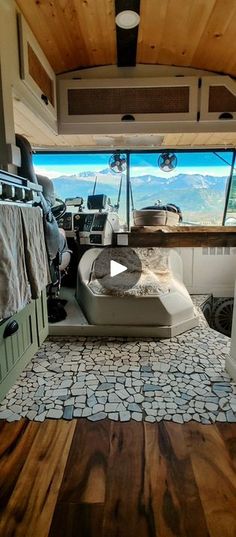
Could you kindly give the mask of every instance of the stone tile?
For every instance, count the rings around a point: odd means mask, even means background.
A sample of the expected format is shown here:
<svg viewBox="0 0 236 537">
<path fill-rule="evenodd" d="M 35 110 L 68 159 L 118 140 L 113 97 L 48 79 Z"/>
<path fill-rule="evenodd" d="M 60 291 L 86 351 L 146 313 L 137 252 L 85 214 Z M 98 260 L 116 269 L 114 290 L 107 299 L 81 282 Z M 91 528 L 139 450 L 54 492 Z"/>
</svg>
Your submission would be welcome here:
<svg viewBox="0 0 236 537">
<path fill-rule="evenodd" d="M 85 407 L 87 408 L 82 409 L 82 417 L 86 417 L 91 415 L 92 413 L 92 408 L 91 408 Z"/>
<path fill-rule="evenodd" d="M 125 388 L 122 390 L 117 391 L 117 394 L 119 398 L 123 400 L 128 398 L 129 396 L 129 394 Z"/>
<path fill-rule="evenodd" d="M 47 413 L 47 418 L 58 419 L 62 418 L 63 414 L 63 411 L 62 410 L 50 408 Z"/>
<path fill-rule="evenodd" d="M 136 403 L 130 403 L 128 406 L 128 410 L 132 412 L 140 413 L 141 412 L 141 408 L 140 405 L 139 405 Z"/>
<path fill-rule="evenodd" d="M 88 419 L 92 421 L 99 421 L 105 419 L 107 415 L 105 412 L 99 412 L 90 416 L 88 416 Z"/>
<path fill-rule="evenodd" d="M 108 418 L 114 421 L 118 421 L 119 420 L 119 416 L 118 412 L 112 412 L 108 414 Z"/>
<path fill-rule="evenodd" d="M 110 383 L 103 383 L 99 385 L 97 389 L 97 391 L 105 391 L 110 389 L 113 388 L 114 384 Z"/>
<path fill-rule="evenodd" d="M 119 405 L 119 403 L 115 402 L 117 403 L 109 403 L 105 404 L 105 412 L 110 413 L 116 412 Z"/>
<path fill-rule="evenodd" d="M 46 417 L 47 411 L 45 411 L 41 413 L 36 415 L 34 419 L 36 421 L 42 422 L 44 421 Z"/>
<path fill-rule="evenodd" d="M 71 420 L 73 416 L 74 406 L 72 405 L 67 405 L 69 406 L 65 406 L 63 414 L 63 419 L 70 420 Z"/>
<path fill-rule="evenodd" d="M 104 405 L 102 404 L 97 404 L 93 406 L 92 409 L 92 414 L 96 414 L 100 413 L 104 411 Z"/>
<path fill-rule="evenodd" d="M 29 411 L 26 415 L 26 417 L 30 420 L 34 420 L 37 415 L 37 411 L 33 410 Z"/>
<path fill-rule="evenodd" d="M 120 421 L 123 422 L 130 421 L 131 417 L 131 415 L 129 411 L 124 411 L 120 412 Z"/>
<path fill-rule="evenodd" d="M 116 394 L 118 393 L 109 393 L 108 396 L 108 402 L 111 403 L 119 403 L 121 402 L 121 398 Z"/>
<path fill-rule="evenodd" d="M 134 401 L 137 403 L 142 403 L 144 400 L 144 396 L 142 394 L 138 393 L 139 394 L 134 394 Z"/>
<path fill-rule="evenodd" d="M 183 423 L 183 419 L 182 415 L 178 414 L 174 414 L 173 417 L 173 421 L 176 423 L 182 424 Z"/>
<path fill-rule="evenodd" d="M 132 412 L 131 414 L 131 418 L 135 420 L 136 421 L 142 421 L 143 417 L 142 413 L 140 412 Z"/>
<path fill-rule="evenodd" d="M 66 396 L 68 392 L 68 390 L 66 389 L 57 389 L 53 390 L 52 394 L 54 398 L 56 398 L 62 396 Z"/>
<path fill-rule="evenodd" d="M 92 407 L 97 404 L 97 399 L 94 394 L 90 396 L 87 400 L 87 405 L 90 407 Z"/>
<path fill-rule="evenodd" d="M 81 417 L 83 412 L 81 408 L 74 408 L 73 415 L 74 419 L 75 418 Z M 88 410 L 90 410 L 89 408 Z"/>
<path fill-rule="evenodd" d="M 145 417 L 145 421 L 147 422 L 154 423 L 156 420 L 157 419 L 153 416 L 151 415 L 146 415 Z"/>
</svg>

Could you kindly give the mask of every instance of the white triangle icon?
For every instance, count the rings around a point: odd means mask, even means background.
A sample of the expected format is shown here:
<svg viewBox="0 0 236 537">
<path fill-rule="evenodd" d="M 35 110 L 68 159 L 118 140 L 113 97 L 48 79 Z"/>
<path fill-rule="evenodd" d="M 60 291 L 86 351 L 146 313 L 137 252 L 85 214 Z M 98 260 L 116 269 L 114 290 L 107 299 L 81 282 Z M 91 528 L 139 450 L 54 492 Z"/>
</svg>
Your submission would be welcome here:
<svg viewBox="0 0 236 537">
<path fill-rule="evenodd" d="M 110 263 L 110 276 L 113 277 L 127 270 L 127 267 L 113 260 L 111 260 Z"/>
</svg>

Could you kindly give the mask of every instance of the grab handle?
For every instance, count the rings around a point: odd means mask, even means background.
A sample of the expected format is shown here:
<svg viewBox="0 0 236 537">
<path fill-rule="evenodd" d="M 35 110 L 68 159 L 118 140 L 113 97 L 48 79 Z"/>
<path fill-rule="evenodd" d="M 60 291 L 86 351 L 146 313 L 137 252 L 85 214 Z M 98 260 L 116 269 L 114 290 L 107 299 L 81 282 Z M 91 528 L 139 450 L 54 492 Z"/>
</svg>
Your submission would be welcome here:
<svg viewBox="0 0 236 537">
<path fill-rule="evenodd" d="M 11 336 L 18 331 L 19 327 L 19 323 L 18 325 L 17 321 L 13 320 L 8 323 L 5 329 L 3 334 L 3 338 L 7 338 L 7 337 Z"/>
</svg>

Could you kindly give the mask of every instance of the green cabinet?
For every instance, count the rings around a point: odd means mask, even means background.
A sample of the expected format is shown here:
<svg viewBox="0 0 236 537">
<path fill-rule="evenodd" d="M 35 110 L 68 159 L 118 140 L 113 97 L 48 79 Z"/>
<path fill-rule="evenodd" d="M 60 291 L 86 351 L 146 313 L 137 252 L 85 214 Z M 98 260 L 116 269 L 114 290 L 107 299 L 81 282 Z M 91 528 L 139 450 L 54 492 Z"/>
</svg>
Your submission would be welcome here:
<svg viewBox="0 0 236 537">
<path fill-rule="evenodd" d="M 48 332 L 48 327 L 46 301 L 46 293 L 43 292 L 40 298 L 31 302 L 22 310 L 10 318 L 0 325 L 0 400 L 2 400 L 10 388 L 16 381 L 20 374 L 29 362 L 44 340 L 47 336 Z"/>
</svg>

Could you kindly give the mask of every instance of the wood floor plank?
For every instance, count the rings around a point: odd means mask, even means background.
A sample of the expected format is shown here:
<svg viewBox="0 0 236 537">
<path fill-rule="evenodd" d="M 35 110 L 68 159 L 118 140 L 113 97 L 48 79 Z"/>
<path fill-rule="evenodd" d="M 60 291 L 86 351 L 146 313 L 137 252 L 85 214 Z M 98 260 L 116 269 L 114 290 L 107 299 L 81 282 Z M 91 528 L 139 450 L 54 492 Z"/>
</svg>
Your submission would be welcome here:
<svg viewBox="0 0 236 537">
<path fill-rule="evenodd" d="M 100 422 L 91 422 L 85 419 L 80 419 L 77 423 L 66 467 L 64 478 L 61 485 L 58 502 L 75 503 L 104 503 L 105 499 L 105 488 L 108 456 L 110 447 L 110 432 L 111 424 L 110 420 L 103 420 Z"/>
<path fill-rule="evenodd" d="M 104 509 L 104 517 L 102 537 L 109 537 L 113 535 L 125 537 L 132 537 L 136 535 L 140 537 L 155 536 L 154 517 L 148 491 L 144 490 L 144 474 L 145 470 L 144 447 L 144 427 L 143 423 L 137 423 L 133 421 L 129 423 L 116 423 L 112 425 L 111 436 L 111 443 L 108 463 L 107 480 L 107 490 Z"/>
<path fill-rule="evenodd" d="M 48 420 L 41 424 L 39 428 L 29 451 L 23 468 L 19 476 L 14 489 L 3 514 L 0 523 L 0 535 L 7 537 L 48 537 L 48 534 L 59 489 L 63 475 L 75 427 L 75 421 L 71 422 L 65 422 L 57 420 Z M 23 450 L 22 457 L 25 457 Z"/>
<path fill-rule="evenodd" d="M 154 426 L 149 424 L 145 424 L 145 453 L 146 467 L 145 478 L 147 482 L 145 489 L 149 490 L 150 499 L 155 521 L 156 535 L 159 537 L 205 537 L 209 536 L 199 495 L 198 489 L 195 482 L 192 466 L 183 435 L 183 427 L 173 423 L 163 422 Z"/>
<path fill-rule="evenodd" d="M 191 422 L 184 427 L 184 436 L 187 443 L 195 477 L 198 487 L 209 531 L 210 537 L 236 537 L 236 477 L 235 470 L 224 442 L 217 427 L 202 425 Z"/>
<path fill-rule="evenodd" d="M 61 503 L 57 505 L 56 516 L 53 520 L 50 533 L 50 537 L 102 537 L 103 519 L 103 514 L 104 508 L 103 504 L 95 503 L 90 504 L 84 503 L 79 504 L 75 503 Z M 114 537 L 112 533 L 110 537 Z"/>
<path fill-rule="evenodd" d="M 63 480 L 61 486 L 51 526 L 50 537 L 70 537 L 75 535 L 77 537 L 87 536 L 91 537 L 96 536 L 102 537 L 103 512 L 106 492 L 107 468 L 107 464 L 110 448 L 110 437 L 111 423 L 108 419 L 100 422 L 91 422 L 85 419 L 80 419 L 77 423 L 67 463 Z"/>
<path fill-rule="evenodd" d="M 234 467 L 236 471 L 236 424 L 231 424 L 229 427 L 229 424 L 222 423 L 218 423 L 217 425 L 217 429 L 218 429 L 225 443 L 226 447 L 227 450 L 232 463 Z"/>
<path fill-rule="evenodd" d="M 0 447 L 0 512 L 2 513 L 10 498 L 26 460 L 31 447 L 39 428 L 39 423 L 34 422 L 30 422 L 27 420 L 20 420 L 19 422 L 11 423 L 4 421 L 1 422 L 1 430 L 0 434 L 1 438 Z"/>
</svg>

